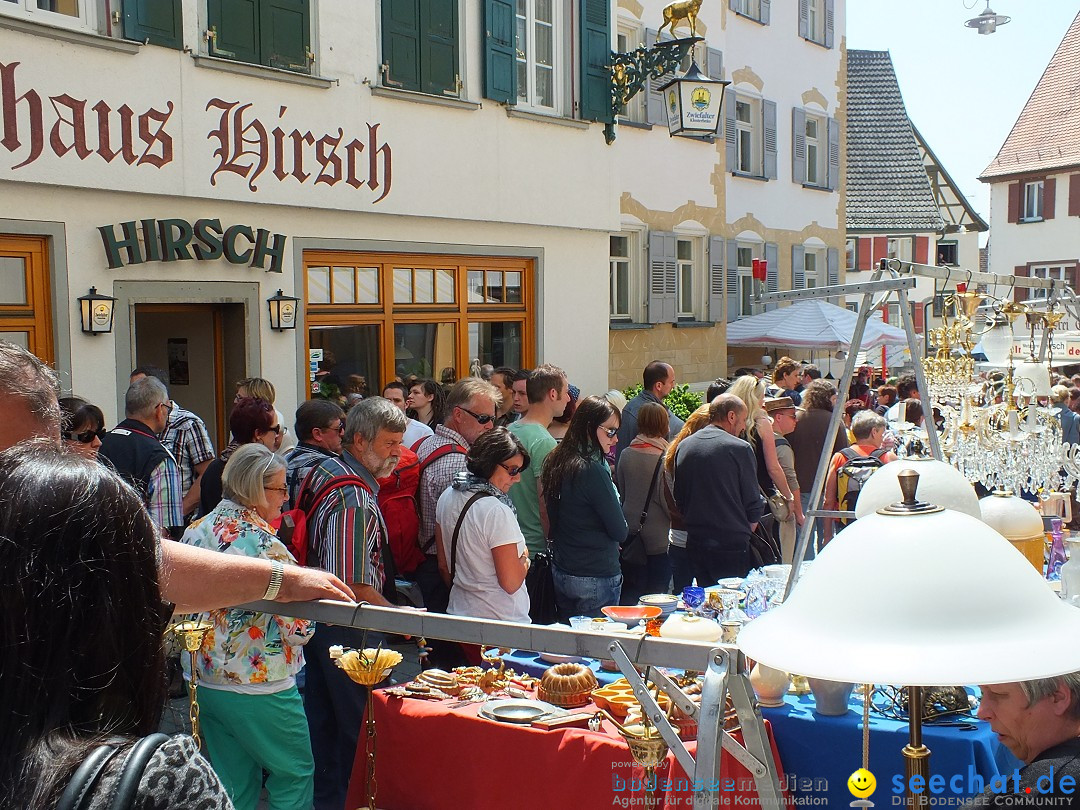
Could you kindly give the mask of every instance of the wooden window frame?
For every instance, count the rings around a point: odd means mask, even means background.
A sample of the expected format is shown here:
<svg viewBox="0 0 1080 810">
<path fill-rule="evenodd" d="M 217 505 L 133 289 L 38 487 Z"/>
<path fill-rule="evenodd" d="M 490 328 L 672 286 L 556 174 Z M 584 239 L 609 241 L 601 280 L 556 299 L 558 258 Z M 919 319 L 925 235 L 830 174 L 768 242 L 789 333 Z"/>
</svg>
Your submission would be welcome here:
<svg viewBox="0 0 1080 810">
<path fill-rule="evenodd" d="M 311 327 L 374 324 L 380 328 L 380 368 L 383 375 L 390 375 L 394 366 L 394 325 L 402 324 L 453 322 L 456 328 L 455 366 L 459 379 L 467 375 L 472 357 L 468 357 L 468 326 L 470 322 L 520 321 L 522 325 L 522 367 L 532 367 L 535 363 L 536 351 L 535 260 L 529 258 L 436 254 L 380 253 L 315 250 L 305 250 L 303 256 L 303 289 L 306 317 L 304 340 L 306 358 L 310 349 L 310 331 Z M 379 267 L 380 305 L 308 304 L 308 267 L 335 266 Z M 451 269 L 455 271 L 455 304 L 431 304 L 393 303 L 393 270 L 395 266 L 412 268 Z M 496 270 L 522 273 L 522 304 L 468 302 L 467 270 Z M 388 380 L 379 380 L 378 385 L 384 385 Z"/>
<path fill-rule="evenodd" d="M 26 304 L 0 304 L 0 332 L 27 332 L 30 351 L 50 365 L 55 362 L 53 334 L 50 279 L 48 256 L 48 241 L 46 237 L 0 234 L 0 255 L 24 259 L 26 263 Z"/>
</svg>

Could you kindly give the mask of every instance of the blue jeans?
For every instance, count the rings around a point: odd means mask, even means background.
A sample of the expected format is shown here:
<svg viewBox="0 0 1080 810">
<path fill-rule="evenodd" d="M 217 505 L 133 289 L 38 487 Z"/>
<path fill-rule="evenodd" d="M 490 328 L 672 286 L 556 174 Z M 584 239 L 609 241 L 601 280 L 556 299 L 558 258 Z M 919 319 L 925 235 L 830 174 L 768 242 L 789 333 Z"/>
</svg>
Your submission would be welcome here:
<svg viewBox="0 0 1080 810">
<path fill-rule="evenodd" d="M 599 616 L 601 607 L 619 605 L 623 577 L 621 573 L 611 577 L 583 577 L 570 575 L 553 564 L 552 569 L 559 620 L 566 623 L 571 616 L 582 615 Z"/>
<path fill-rule="evenodd" d="M 816 555 L 816 550 L 822 543 L 824 539 L 824 518 L 815 518 L 813 521 L 813 529 L 809 539 L 804 557 L 805 560 L 813 560 Z M 800 492 L 800 500 L 804 514 L 810 507 L 811 493 L 807 492 Z M 803 530 L 803 527 L 797 527 L 796 539 L 800 536 Z"/>
</svg>

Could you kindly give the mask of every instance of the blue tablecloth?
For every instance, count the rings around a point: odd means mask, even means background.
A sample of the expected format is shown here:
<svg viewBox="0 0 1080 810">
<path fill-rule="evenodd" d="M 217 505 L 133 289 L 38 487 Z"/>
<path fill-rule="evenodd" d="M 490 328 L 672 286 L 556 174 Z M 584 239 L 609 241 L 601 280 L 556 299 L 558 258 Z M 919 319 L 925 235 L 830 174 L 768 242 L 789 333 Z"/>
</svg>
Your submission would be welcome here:
<svg viewBox="0 0 1080 810">
<path fill-rule="evenodd" d="M 832 807 L 847 807 L 854 798 L 847 789 L 848 776 L 861 766 L 862 735 L 861 722 L 862 703 L 853 698 L 845 716 L 828 717 L 815 714 L 813 695 L 800 696 L 788 694 L 783 707 L 762 709 L 763 716 L 771 722 L 786 778 L 785 785 L 793 797 L 801 798 L 804 803 Z M 1012 773 L 1022 765 L 996 738 L 989 725 L 979 720 L 957 726 L 923 724 L 924 742 L 931 751 L 929 773 L 945 778 L 940 796 L 969 796 L 979 792 L 997 775 Z M 879 807 L 890 806 L 894 796 L 902 795 L 893 779 L 904 780 L 904 762 L 901 751 L 908 739 L 908 723 L 877 716 L 871 713 L 870 768 L 877 781 L 877 789 L 871 800 Z M 552 664 L 539 658 L 536 652 L 517 650 L 503 658 L 507 666 L 538 677 Z M 602 671 L 597 660 L 583 659 L 595 672 L 599 683 L 607 684 L 621 677 L 621 673 Z M 952 791 L 950 782 L 961 790 Z"/>
<path fill-rule="evenodd" d="M 514 650 L 511 654 L 501 656 L 507 667 L 512 667 L 516 672 L 532 675 L 538 678 L 553 664 L 540 658 L 538 653 L 530 651 Z M 580 662 L 587 665 L 593 670 L 600 685 L 609 684 L 621 678 L 622 674 L 617 671 L 610 672 L 601 669 L 599 661 L 595 659 L 581 658 Z"/>
<path fill-rule="evenodd" d="M 789 788 L 795 797 L 826 796 L 829 807 L 845 807 L 854 799 L 847 788 L 847 779 L 861 764 L 861 702 L 852 700 L 847 715 L 826 718 L 813 712 L 814 701 L 812 695 L 798 696 L 788 694 L 782 708 L 762 708 L 762 715 L 771 722 Z M 929 773 L 944 777 L 944 786 L 940 796 L 967 796 L 977 793 L 999 774 L 1011 774 L 1022 764 L 998 742 L 989 725 L 980 721 L 974 721 L 965 727 L 923 724 L 923 741 L 931 751 Z M 877 781 L 877 791 L 870 799 L 879 807 L 890 806 L 894 796 L 903 795 L 897 784 L 903 783 L 904 763 L 901 750 L 908 740 L 908 724 L 871 714 L 870 769 Z M 953 792 L 950 781 L 961 790 Z"/>
</svg>

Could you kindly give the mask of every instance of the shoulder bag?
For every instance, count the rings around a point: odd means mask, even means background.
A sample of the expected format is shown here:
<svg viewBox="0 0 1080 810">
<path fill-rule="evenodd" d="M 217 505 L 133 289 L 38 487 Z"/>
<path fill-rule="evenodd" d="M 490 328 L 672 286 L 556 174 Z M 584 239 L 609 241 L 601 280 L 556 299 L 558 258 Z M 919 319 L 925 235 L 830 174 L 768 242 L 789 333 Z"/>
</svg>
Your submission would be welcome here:
<svg viewBox="0 0 1080 810">
<path fill-rule="evenodd" d="M 108 806 L 109 810 L 131 810 L 135 805 L 138 793 L 138 785 L 153 754 L 170 738 L 166 734 L 156 733 L 136 741 L 128 754 L 118 777 L 111 802 Z M 85 810 L 89 807 L 95 784 L 110 761 L 120 749 L 114 744 L 103 744 L 92 751 L 75 772 L 61 796 L 55 810 Z"/>
<path fill-rule="evenodd" d="M 647 554 L 641 533 L 647 518 L 649 510 L 665 455 L 661 454 L 654 471 L 639 520 L 639 525 L 635 531 L 628 533 L 627 537 L 620 546 L 620 560 L 624 565 L 635 566 L 644 566 L 647 561 Z"/>
<path fill-rule="evenodd" d="M 459 534 L 466 514 L 470 507 L 480 499 L 486 497 L 491 497 L 490 493 L 484 492 L 476 492 L 465 503 L 460 513 L 452 534 L 449 564 L 450 580 L 451 588 L 455 577 L 458 540 Z"/>
</svg>

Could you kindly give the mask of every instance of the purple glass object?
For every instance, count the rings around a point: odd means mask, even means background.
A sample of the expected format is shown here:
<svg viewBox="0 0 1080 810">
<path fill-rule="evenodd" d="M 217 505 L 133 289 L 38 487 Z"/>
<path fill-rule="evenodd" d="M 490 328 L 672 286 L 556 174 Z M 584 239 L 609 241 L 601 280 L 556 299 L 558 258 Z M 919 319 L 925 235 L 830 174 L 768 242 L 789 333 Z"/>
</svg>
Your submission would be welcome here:
<svg viewBox="0 0 1080 810">
<path fill-rule="evenodd" d="M 1062 532 L 1062 520 L 1058 518 L 1051 518 L 1051 529 L 1052 543 L 1047 564 L 1046 575 L 1048 581 L 1060 581 L 1060 571 L 1062 566 L 1067 560 L 1064 547 Z"/>
</svg>

